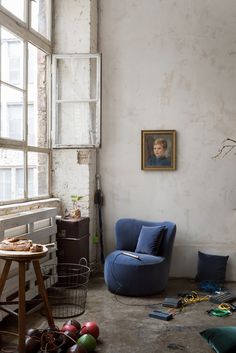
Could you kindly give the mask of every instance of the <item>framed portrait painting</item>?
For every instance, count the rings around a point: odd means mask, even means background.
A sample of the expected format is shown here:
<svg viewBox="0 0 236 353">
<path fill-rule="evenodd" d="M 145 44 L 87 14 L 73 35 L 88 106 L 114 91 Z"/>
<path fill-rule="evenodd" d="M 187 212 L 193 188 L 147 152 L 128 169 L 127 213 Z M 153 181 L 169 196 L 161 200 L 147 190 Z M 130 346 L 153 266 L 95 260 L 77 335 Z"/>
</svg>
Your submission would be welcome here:
<svg viewBox="0 0 236 353">
<path fill-rule="evenodd" d="M 176 170 L 176 130 L 141 130 L 141 166 L 142 170 Z"/>
</svg>

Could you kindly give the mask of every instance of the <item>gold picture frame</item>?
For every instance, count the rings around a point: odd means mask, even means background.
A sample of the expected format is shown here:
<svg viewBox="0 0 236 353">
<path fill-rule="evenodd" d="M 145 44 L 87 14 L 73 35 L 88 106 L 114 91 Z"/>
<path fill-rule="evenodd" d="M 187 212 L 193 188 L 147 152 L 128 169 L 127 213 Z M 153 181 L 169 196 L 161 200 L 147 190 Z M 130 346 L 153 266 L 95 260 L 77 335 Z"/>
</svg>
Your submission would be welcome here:
<svg viewBox="0 0 236 353">
<path fill-rule="evenodd" d="M 176 130 L 141 130 L 141 169 L 144 170 L 156 170 L 154 171 L 176 170 Z"/>
</svg>

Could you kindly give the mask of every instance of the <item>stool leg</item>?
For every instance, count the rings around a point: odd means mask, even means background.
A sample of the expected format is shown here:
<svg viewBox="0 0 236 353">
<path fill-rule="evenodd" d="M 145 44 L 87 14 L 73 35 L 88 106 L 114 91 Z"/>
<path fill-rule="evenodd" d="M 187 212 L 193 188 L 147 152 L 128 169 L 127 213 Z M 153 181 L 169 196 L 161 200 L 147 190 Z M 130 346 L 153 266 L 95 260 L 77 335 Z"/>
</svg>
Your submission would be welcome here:
<svg viewBox="0 0 236 353">
<path fill-rule="evenodd" d="M 25 262 L 21 261 L 19 261 L 19 304 L 18 325 L 18 330 L 19 338 L 18 343 L 19 353 L 25 353 L 25 340 L 26 328 L 25 307 Z"/>
<path fill-rule="evenodd" d="M 10 260 L 6 260 L 4 266 L 1 276 L 0 281 L 0 298 L 1 296 L 4 288 L 5 282 L 6 282 L 9 271 L 12 261 Z"/>
<path fill-rule="evenodd" d="M 55 327 L 55 326 L 51 310 L 48 299 L 46 290 L 44 284 L 43 277 L 41 272 L 40 265 L 38 260 L 34 260 L 33 263 L 34 268 L 38 284 L 39 291 L 44 302 L 45 306 L 45 311 L 49 326 L 50 327 Z"/>
</svg>

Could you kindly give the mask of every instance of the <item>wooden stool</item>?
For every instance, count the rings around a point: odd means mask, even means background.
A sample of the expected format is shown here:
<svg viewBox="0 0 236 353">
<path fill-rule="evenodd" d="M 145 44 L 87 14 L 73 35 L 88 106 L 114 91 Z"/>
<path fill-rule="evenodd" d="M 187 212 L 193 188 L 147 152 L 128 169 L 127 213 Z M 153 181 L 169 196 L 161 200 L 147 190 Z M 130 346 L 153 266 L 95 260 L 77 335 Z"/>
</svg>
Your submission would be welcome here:
<svg viewBox="0 0 236 353">
<path fill-rule="evenodd" d="M 39 260 L 47 254 L 48 250 L 45 246 L 43 252 L 36 253 L 21 251 L 6 251 L 0 250 L 0 259 L 4 259 L 5 261 L 4 267 L 1 275 L 0 282 L 0 297 L 1 297 L 7 278 L 11 265 L 12 261 L 18 262 L 19 270 L 18 274 L 19 276 L 19 285 L 18 296 L 19 300 L 18 323 L 18 332 L 19 336 L 18 341 L 18 347 L 19 353 L 25 353 L 25 346 L 26 324 L 26 319 L 25 315 L 26 313 L 25 306 L 26 302 L 25 297 L 25 276 L 26 264 L 32 261 L 37 281 L 39 292 L 43 300 L 45 308 L 45 312 L 47 319 L 49 327 L 55 327 L 53 318 L 48 299 L 46 290 L 44 284 L 43 277 L 41 272 Z"/>
</svg>

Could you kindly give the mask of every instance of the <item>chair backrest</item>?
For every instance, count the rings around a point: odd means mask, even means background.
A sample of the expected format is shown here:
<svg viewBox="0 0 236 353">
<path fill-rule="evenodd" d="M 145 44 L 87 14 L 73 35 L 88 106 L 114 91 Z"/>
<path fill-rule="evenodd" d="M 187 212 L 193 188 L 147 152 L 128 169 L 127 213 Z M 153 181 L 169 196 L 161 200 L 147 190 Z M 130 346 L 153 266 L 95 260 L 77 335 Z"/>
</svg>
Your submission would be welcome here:
<svg viewBox="0 0 236 353">
<path fill-rule="evenodd" d="M 138 239 L 142 226 L 166 226 L 166 231 L 162 240 L 158 256 L 162 256 L 169 260 L 171 256 L 174 241 L 176 232 L 176 224 L 168 221 L 156 222 L 146 221 L 128 218 L 122 218 L 117 221 L 115 226 L 116 238 L 116 249 L 122 250 L 135 251 Z"/>
</svg>

